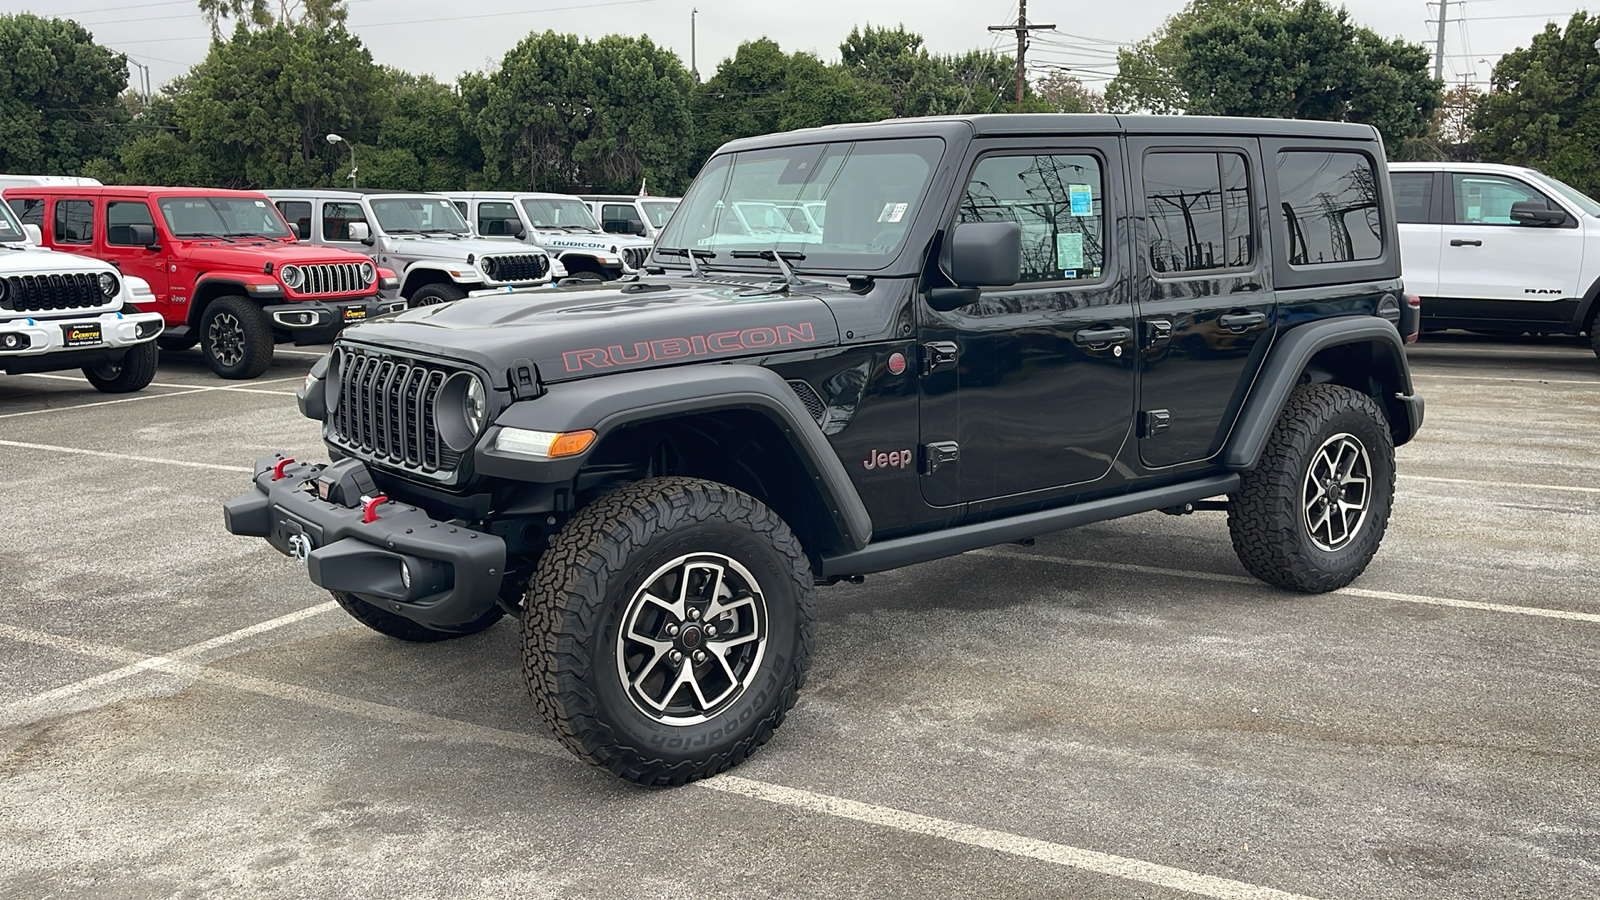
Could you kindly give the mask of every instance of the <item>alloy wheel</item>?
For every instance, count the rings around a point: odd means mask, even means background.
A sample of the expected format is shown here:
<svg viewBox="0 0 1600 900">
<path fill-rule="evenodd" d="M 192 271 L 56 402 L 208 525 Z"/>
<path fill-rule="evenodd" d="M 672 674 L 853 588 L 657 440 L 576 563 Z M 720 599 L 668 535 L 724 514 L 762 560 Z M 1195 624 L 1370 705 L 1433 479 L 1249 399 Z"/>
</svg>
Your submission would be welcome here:
<svg viewBox="0 0 1600 900">
<path fill-rule="evenodd" d="M 208 337 L 213 357 L 224 366 L 235 366 L 243 360 L 245 353 L 245 335 L 240 319 L 228 312 L 220 312 L 213 316 L 208 328 Z"/>
<path fill-rule="evenodd" d="M 1311 541 L 1322 551 L 1335 552 L 1348 545 L 1359 532 L 1367 516 L 1372 500 L 1371 480 L 1372 470 L 1368 452 L 1359 439 L 1347 432 L 1329 437 L 1313 455 L 1304 479 L 1302 491 L 1304 523 Z"/>
</svg>

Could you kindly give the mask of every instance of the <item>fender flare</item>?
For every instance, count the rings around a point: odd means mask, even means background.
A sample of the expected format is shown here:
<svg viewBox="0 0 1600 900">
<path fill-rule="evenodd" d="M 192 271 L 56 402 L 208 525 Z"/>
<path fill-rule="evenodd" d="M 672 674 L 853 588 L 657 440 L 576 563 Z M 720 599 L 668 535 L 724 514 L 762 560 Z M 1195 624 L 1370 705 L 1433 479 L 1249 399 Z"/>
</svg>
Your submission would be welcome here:
<svg viewBox="0 0 1600 900">
<path fill-rule="evenodd" d="M 546 432 L 592 429 L 597 432 L 596 447 L 618 428 L 690 414 L 736 410 L 756 411 L 774 424 L 786 438 L 818 491 L 842 546 L 856 551 L 866 546 L 872 535 L 871 517 L 837 454 L 794 392 L 778 374 L 764 367 L 747 365 L 701 365 L 618 374 L 553 385 L 538 399 L 516 403 L 504 411 L 478 443 L 474 468 L 483 474 L 527 477 L 528 466 L 537 466 L 537 482 L 567 481 L 576 476 L 588 454 L 567 460 L 537 461 L 493 450 L 498 429 L 506 426 Z"/>
<path fill-rule="evenodd" d="M 1384 319 L 1367 316 L 1348 316 L 1293 327 L 1274 344 L 1222 453 L 1221 464 L 1234 471 L 1254 470 L 1276 423 L 1310 361 L 1321 351 L 1342 345 L 1367 344 L 1372 347 L 1375 374 L 1394 403 L 1380 398 L 1390 418 L 1390 426 L 1397 447 L 1411 439 L 1422 424 L 1423 400 L 1415 395 L 1403 343 L 1395 326 Z"/>
<path fill-rule="evenodd" d="M 445 282 L 461 285 L 483 285 L 474 266 L 467 264 L 464 260 L 459 263 L 459 268 L 468 268 L 473 269 L 471 277 L 464 278 L 453 275 L 445 264 L 431 260 L 419 260 L 407 266 L 400 276 L 401 282 L 400 291 L 403 296 L 409 296 L 406 291 L 414 274 L 425 271 L 438 273 Z"/>
<path fill-rule="evenodd" d="M 1588 326 L 1592 331 L 1593 325 L 1590 321 L 1591 313 L 1600 297 L 1600 277 L 1597 277 L 1583 296 L 1578 305 L 1573 322 L 1574 333 L 1582 333 Z"/>
<path fill-rule="evenodd" d="M 209 305 L 210 300 L 203 302 L 199 299 L 211 286 L 224 286 L 224 292 L 218 296 L 234 295 L 256 300 L 244 287 L 244 282 L 249 277 L 237 272 L 217 272 L 201 274 L 194 281 L 185 312 L 186 323 L 193 327 L 198 326 L 203 315 L 205 307 Z M 259 276 L 267 279 L 272 276 Z"/>
</svg>

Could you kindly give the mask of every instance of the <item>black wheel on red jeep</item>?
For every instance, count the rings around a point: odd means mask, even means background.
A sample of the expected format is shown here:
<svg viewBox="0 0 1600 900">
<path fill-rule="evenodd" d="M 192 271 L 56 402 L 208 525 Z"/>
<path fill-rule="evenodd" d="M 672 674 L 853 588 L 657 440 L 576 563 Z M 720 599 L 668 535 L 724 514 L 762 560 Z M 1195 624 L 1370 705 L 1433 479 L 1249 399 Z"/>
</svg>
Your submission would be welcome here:
<svg viewBox="0 0 1600 900">
<path fill-rule="evenodd" d="M 154 377 L 157 365 L 157 349 L 153 341 L 147 340 L 128 349 L 121 359 L 114 361 L 106 361 L 81 369 L 85 377 L 98 391 L 111 394 L 136 392 L 149 385 Z"/>
<path fill-rule="evenodd" d="M 793 705 L 809 665 L 813 642 L 814 588 L 809 561 L 791 530 L 775 512 L 750 496 L 720 484 L 688 478 L 658 478 L 619 487 L 577 512 L 544 553 L 527 593 L 522 624 L 524 677 L 540 714 L 566 746 L 582 758 L 634 782 L 658 786 L 677 785 L 727 770 L 767 741 Z"/>
<path fill-rule="evenodd" d="M 1381 543 L 1391 510 L 1395 484 L 1394 449 L 1386 418 L 1372 397 L 1351 388 L 1327 383 L 1296 386 L 1277 422 L 1257 467 L 1245 475 L 1238 492 L 1232 495 L 1228 521 L 1233 544 L 1241 563 L 1252 575 L 1278 587 L 1310 593 L 1328 592 L 1349 584 L 1367 567 Z"/>
<path fill-rule="evenodd" d="M 249 379 L 257 377 L 266 371 L 272 362 L 274 341 L 269 320 L 261 307 L 242 296 L 225 296 L 215 300 L 205 308 L 199 325 L 202 353 L 208 365 L 216 374 L 226 379 Z"/>
<path fill-rule="evenodd" d="M 423 286 L 413 293 L 409 300 L 409 308 L 415 308 L 425 306 L 437 305 L 463 299 L 466 295 L 466 291 L 453 283 L 437 283 Z"/>
<path fill-rule="evenodd" d="M 478 633 L 496 623 L 504 614 L 499 606 L 493 607 L 480 618 L 456 631 L 442 631 L 429 628 L 404 617 L 387 611 L 352 594 L 335 591 L 331 591 L 334 600 L 355 619 L 373 630 L 390 637 L 409 642 L 426 643 L 443 641 Z"/>
</svg>

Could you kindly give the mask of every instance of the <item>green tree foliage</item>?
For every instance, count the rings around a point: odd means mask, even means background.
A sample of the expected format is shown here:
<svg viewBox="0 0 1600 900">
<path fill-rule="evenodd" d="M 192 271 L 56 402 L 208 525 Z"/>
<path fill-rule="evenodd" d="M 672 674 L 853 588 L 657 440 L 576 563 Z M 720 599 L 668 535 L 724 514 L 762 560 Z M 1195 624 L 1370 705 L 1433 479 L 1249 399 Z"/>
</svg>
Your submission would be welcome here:
<svg viewBox="0 0 1600 900">
<path fill-rule="evenodd" d="M 268 28 L 274 24 L 300 24 L 318 28 L 326 28 L 346 22 L 348 14 L 344 0 L 197 0 L 199 9 L 211 28 L 214 37 L 220 38 L 224 21 L 230 18 L 240 23 Z"/>
<path fill-rule="evenodd" d="M 886 117 L 889 111 L 882 98 L 866 88 L 841 67 L 827 65 L 811 53 L 799 52 L 787 56 L 769 37 L 742 43 L 733 57 L 723 61 L 711 78 L 696 91 L 694 111 L 702 159 L 728 140 L 773 132 Z"/>
<path fill-rule="evenodd" d="M 931 55 L 923 45 L 923 36 L 907 31 L 903 25 L 892 29 L 869 26 L 853 29 L 841 46 L 842 67 L 852 78 L 869 89 L 890 117 L 903 117 L 1007 111 L 1014 110 L 1015 67 L 1013 58 L 987 51 L 972 51 L 956 55 Z M 1046 111 L 1049 107 L 1035 98 L 1030 87 L 1025 85 L 1025 111 Z M 884 117 L 879 115 L 863 116 L 858 121 Z"/>
<path fill-rule="evenodd" d="M 1081 80 L 1062 71 L 1052 71 L 1037 81 L 1035 88 L 1041 101 L 1049 106 L 1050 111 L 1061 113 L 1102 113 L 1107 111 L 1107 102 L 1105 96 L 1085 86 Z"/>
<path fill-rule="evenodd" d="M 1192 114 L 1275 117 L 1360 122 L 1378 127 L 1391 150 L 1427 134 L 1433 112 L 1441 103 L 1440 85 L 1427 74 L 1429 56 L 1423 48 L 1397 39 L 1386 41 L 1368 29 L 1353 26 L 1345 9 L 1333 9 L 1321 0 L 1301 0 L 1297 5 L 1281 9 L 1258 9 L 1199 25 L 1182 34 L 1180 59 L 1174 73 L 1186 96 L 1186 110 Z"/>
<path fill-rule="evenodd" d="M 38 173 L 79 173 L 87 162 L 114 149 L 125 136 L 124 127 L 131 117 L 118 98 L 128 83 L 125 57 L 94 43 L 90 33 L 74 22 L 25 14 L 0 16 L 0 110 L 0 171 Z"/>
<path fill-rule="evenodd" d="M 1187 94 L 1176 73 L 1184 58 L 1183 38 L 1191 31 L 1215 21 L 1225 21 L 1258 11 L 1283 11 L 1289 0 L 1190 0 L 1180 12 L 1170 17 L 1152 34 L 1118 52 L 1118 75 L 1108 83 L 1105 97 L 1110 110 L 1118 112 L 1146 112 L 1158 114 L 1182 113 L 1187 105 Z"/>
<path fill-rule="evenodd" d="M 388 73 L 394 91 L 391 109 L 378 128 L 375 146 L 362 145 L 357 149 L 364 184 L 406 190 L 451 190 L 475 186 L 483 163 L 481 150 L 472 132 L 469 109 L 463 96 L 451 87 L 426 76 L 415 76 L 392 70 Z"/>
<path fill-rule="evenodd" d="M 1600 17 L 1581 12 L 1573 15 L 1564 30 L 1551 22 L 1528 45 L 1503 56 L 1493 70 L 1490 93 L 1481 98 L 1471 119 L 1473 146 L 1481 159 L 1536 167 L 1593 195 L 1600 195 L 1600 60 L 1593 43 L 1600 38 Z"/>
</svg>

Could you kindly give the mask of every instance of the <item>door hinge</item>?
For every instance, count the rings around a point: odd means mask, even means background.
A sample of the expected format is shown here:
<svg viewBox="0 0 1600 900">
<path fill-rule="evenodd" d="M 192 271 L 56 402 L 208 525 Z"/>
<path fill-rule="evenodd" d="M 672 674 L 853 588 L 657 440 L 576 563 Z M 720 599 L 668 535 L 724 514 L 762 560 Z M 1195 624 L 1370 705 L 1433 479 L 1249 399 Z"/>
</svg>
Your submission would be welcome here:
<svg viewBox="0 0 1600 900">
<path fill-rule="evenodd" d="M 952 441 L 930 443 L 922 446 L 919 470 L 922 475 L 933 475 L 941 466 L 957 462 L 959 458 L 959 443 Z"/>
<path fill-rule="evenodd" d="M 958 348 L 954 342 L 944 341 L 935 341 L 922 345 L 921 360 L 921 372 L 924 376 L 955 366 Z"/>
<path fill-rule="evenodd" d="M 1169 429 L 1171 422 L 1171 416 L 1169 411 L 1165 409 L 1145 411 L 1141 413 L 1139 434 L 1140 438 L 1147 438 L 1163 432 Z"/>
</svg>

